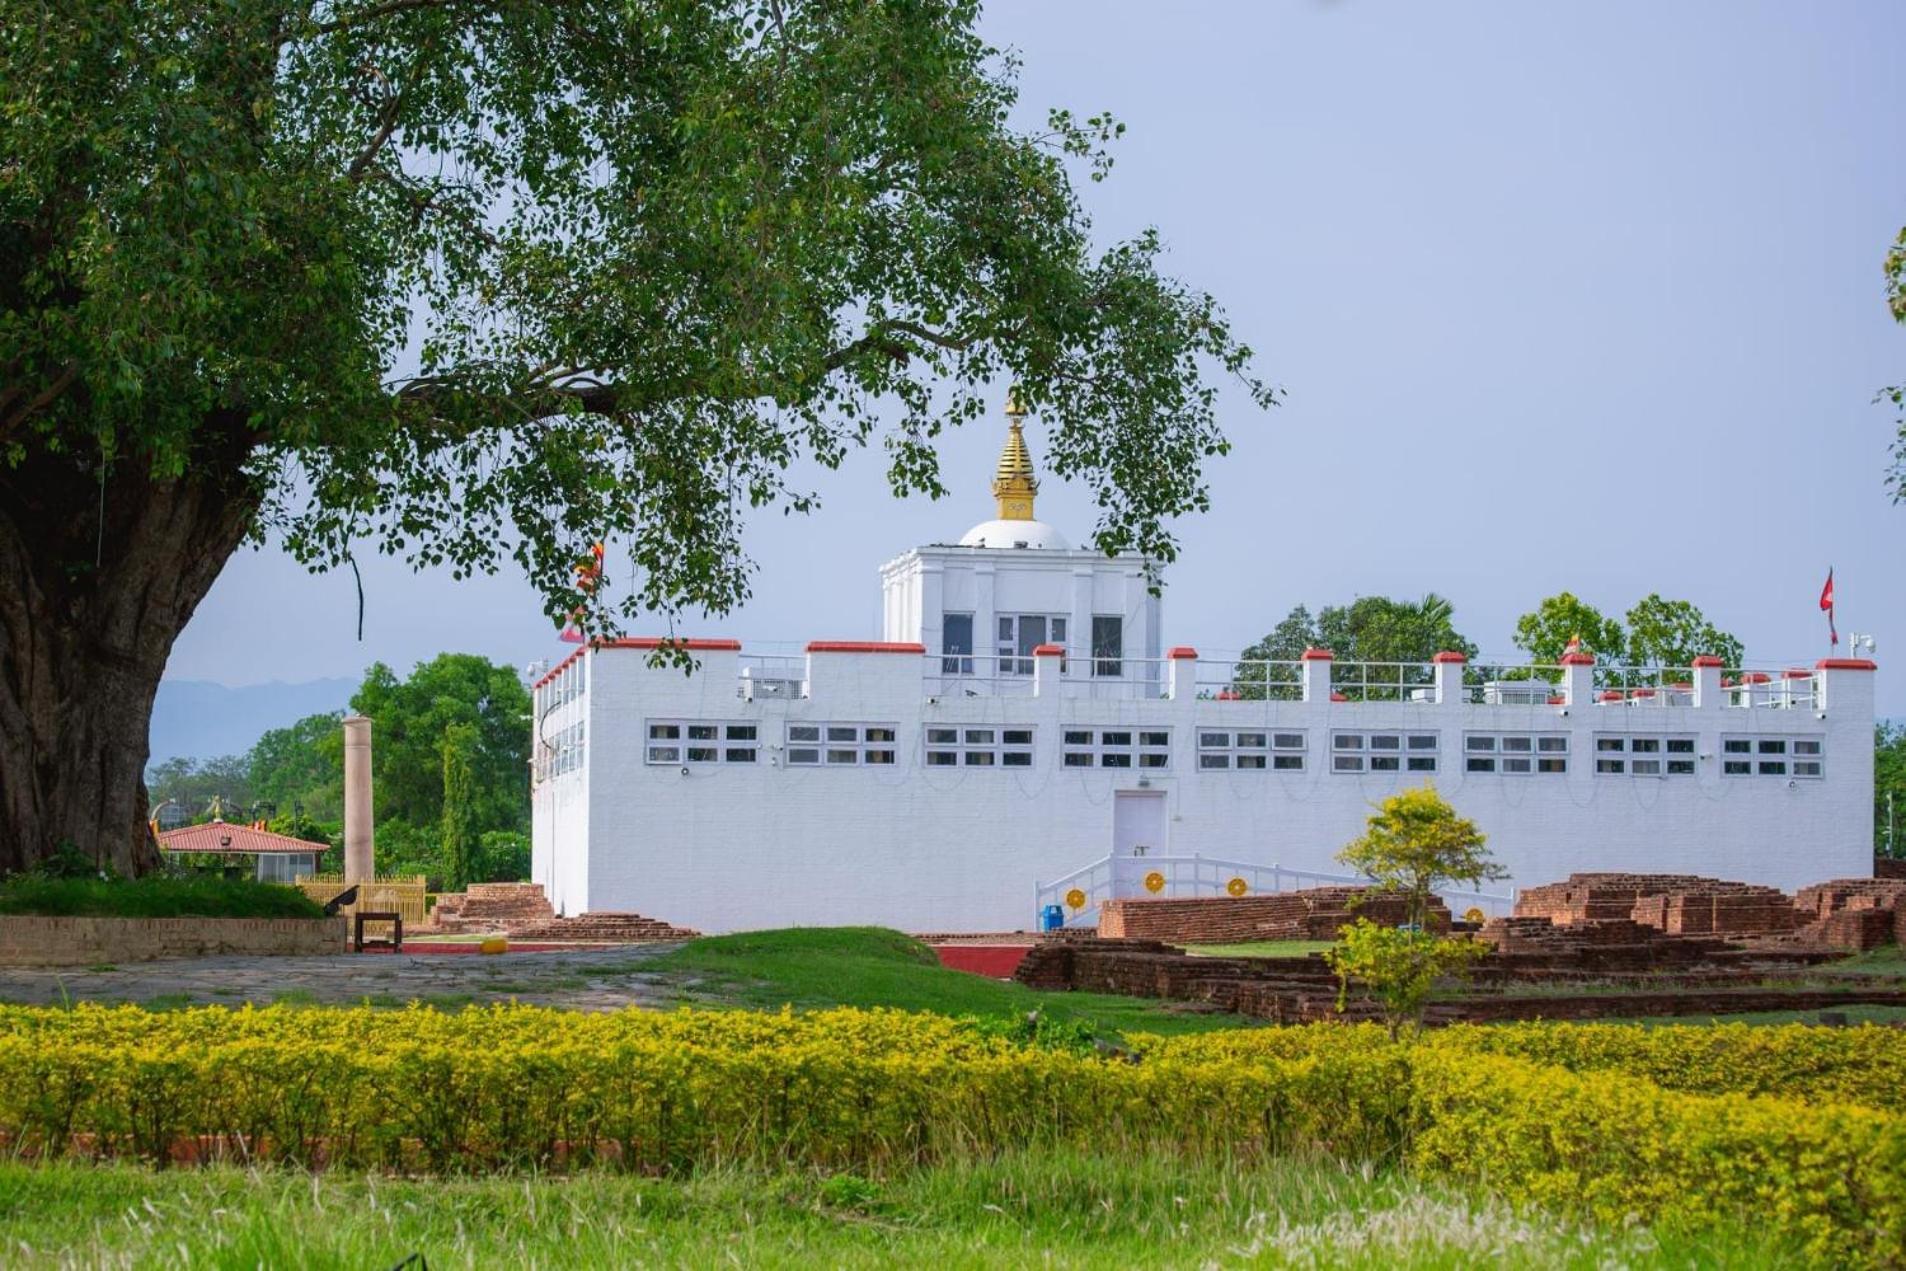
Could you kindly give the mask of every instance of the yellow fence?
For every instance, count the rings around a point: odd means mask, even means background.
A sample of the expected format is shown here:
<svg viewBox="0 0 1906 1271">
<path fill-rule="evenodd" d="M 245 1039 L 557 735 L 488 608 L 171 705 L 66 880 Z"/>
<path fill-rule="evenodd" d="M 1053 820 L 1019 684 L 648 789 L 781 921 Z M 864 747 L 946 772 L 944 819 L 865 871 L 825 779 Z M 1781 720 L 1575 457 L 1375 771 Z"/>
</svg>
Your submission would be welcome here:
<svg viewBox="0 0 1906 1271">
<path fill-rule="evenodd" d="M 381 878 L 359 884 L 360 890 L 356 903 L 341 908 L 341 914 L 354 917 L 357 912 L 394 912 L 400 914 L 406 928 L 423 925 L 426 913 L 426 877 L 420 875 Z M 321 904 L 327 903 L 348 887 L 342 878 L 333 874 L 298 879 L 297 886 L 313 900 Z"/>
</svg>

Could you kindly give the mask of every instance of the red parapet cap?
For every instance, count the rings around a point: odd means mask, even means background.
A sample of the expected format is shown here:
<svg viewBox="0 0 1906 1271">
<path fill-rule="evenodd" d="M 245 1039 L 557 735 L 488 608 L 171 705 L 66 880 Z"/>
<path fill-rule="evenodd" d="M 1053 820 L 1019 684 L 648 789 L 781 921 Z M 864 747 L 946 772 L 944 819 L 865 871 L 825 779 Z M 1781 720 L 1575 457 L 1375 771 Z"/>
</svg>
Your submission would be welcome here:
<svg viewBox="0 0 1906 1271">
<path fill-rule="evenodd" d="M 1309 647 L 1301 654 L 1301 661 L 1334 661 L 1334 654 L 1331 650 L 1314 647 Z"/>
<path fill-rule="evenodd" d="M 1466 664 L 1468 660 L 1466 655 L 1460 652 L 1450 651 L 1443 651 L 1435 653 L 1431 660 L 1433 664 Z"/>
<path fill-rule="evenodd" d="M 1033 656 L 1038 657 L 1063 657 L 1066 653 L 1065 646 L 1053 643 L 1046 643 L 1034 647 Z"/>
<path fill-rule="evenodd" d="M 1333 691 L 1330 696 L 1330 701 L 1334 703 L 1341 702 L 1346 702 L 1349 700 L 1346 695 L 1339 691 Z"/>
<path fill-rule="evenodd" d="M 1783 678 L 1790 679 L 1811 679 L 1814 672 L 1807 669 L 1791 668 L 1783 671 Z"/>
<path fill-rule="evenodd" d="M 1618 690 L 1604 690 L 1599 695 L 1599 701 L 1606 703 L 1616 703 L 1623 701 L 1623 694 Z"/>
<path fill-rule="evenodd" d="M 1174 646 L 1167 653 L 1167 658 L 1173 660 L 1195 660 L 1198 656 L 1197 650 L 1190 646 Z"/>
<path fill-rule="evenodd" d="M 806 646 L 806 653 L 885 654 L 922 655 L 927 651 L 924 644 L 916 642 L 836 641 L 826 640 L 812 640 Z"/>
<path fill-rule="evenodd" d="M 1558 694 L 1551 694 L 1547 700 L 1547 704 L 1554 706 L 1563 706 L 1567 705 L 1567 700 L 1566 696 Z"/>
<path fill-rule="evenodd" d="M 1746 672 L 1741 676 L 1740 684 L 1765 684 L 1771 682 L 1771 676 L 1764 672 Z"/>
<path fill-rule="evenodd" d="M 1560 664 L 1564 666 L 1593 666 L 1597 663 L 1593 654 L 1578 652 L 1564 653 L 1560 660 Z"/>
<path fill-rule="evenodd" d="M 1695 668 L 1720 668 L 1724 666 L 1724 662 L 1720 657 L 1712 655 L 1699 655 L 1692 659 L 1691 666 Z"/>
<path fill-rule="evenodd" d="M 1823 659 L 1816 663 L 1816 670 L 1877 671 L 1877 663 L 1869 659 L 1850 659 L 1831 658 Z"/>
</svg>

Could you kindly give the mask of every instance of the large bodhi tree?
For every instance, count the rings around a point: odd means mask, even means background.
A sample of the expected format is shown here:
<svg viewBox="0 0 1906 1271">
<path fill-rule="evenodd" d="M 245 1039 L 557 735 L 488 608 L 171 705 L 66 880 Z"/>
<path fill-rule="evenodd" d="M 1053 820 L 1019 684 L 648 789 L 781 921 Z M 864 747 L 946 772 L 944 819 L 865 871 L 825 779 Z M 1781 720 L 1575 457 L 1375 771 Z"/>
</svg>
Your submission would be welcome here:
<svg viewBox="0 0 1906 1271">
<path fill-rule="evenodd" d="M 140 0 L 83 6 L 0 0 L 0 871 L 22 867 L 67 841 L 124 871 L 152 864 L 142 775 L 150 704 L 174 639 L 238 546 L 271 535 L 316 569 L 373 549 L 465 575 L 515 557 L 559 620 L 581 605 L 594 632 L 635 616 L 729 610 L 749 591 L 739 532 L 750 510 L 812 507 L 793 474 L 879 439 L 895 493 L 940 493 L 935 436 L 996 406 L 1008 381 L 1049 426 L 1049 464 L 1096 495 L 1098 546 L 1172 560 L 1171 517 L 1206 506 L 1201 460 L 1223 452 L 1212 380 L 1232 373 L 1261 404 L 1270 400 L 1211 297 L 1160 275 L 1153 234 L 1097 252 L 1069 176 L 1075 164 L 1099 177 L 1117 123 L 1056 112 L 1040 132 L 1015 130 L 1015 62 L 975 37 L 976 5 L 955 0 Z M 582 588 L 572 565 L 604 537 L 626 544 L 636 568 L 617 588 Z"/>
</svg>

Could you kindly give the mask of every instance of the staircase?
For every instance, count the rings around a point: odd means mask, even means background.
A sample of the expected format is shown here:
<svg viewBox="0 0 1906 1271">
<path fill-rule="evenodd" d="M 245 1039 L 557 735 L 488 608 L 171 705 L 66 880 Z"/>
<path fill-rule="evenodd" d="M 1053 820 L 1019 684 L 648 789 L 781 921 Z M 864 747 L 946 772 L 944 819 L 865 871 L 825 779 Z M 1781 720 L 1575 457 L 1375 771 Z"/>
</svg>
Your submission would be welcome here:
<svg viewBox="0 0 1906 1271">
<path fill-rule="evenodd" d="M 602 912 L 558 918 L 539 883 L 490 883 L 470 885 L 466 892 L 445 894 L 438 899 L 427 930 L 436 934 L 499 933 L 520 941 L 569 941 L 599 943 L 634 943 L 688 940 L 699 933 L 634 913 Z"/>
</svg>

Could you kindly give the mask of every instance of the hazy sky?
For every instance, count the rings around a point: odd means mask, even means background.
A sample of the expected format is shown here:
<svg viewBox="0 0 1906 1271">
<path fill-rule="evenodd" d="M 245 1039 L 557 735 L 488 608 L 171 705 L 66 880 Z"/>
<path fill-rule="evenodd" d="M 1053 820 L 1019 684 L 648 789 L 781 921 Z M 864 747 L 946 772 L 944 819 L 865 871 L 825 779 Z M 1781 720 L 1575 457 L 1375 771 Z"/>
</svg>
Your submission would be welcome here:
<svg viewBox="0 0 1906 1271">
<path fill-rule="evenodd" d="M 1053 105 L 1112 110 L 1130 125 L 1110 180 L 1082 191 L 1104 242 L 1158 225 L 1173 274 L 1216 292 L 1288 401 L 1266 415 L 1233 391 L 1222 418 L 1236 449 L 1211 470 L 1215 510 L 1180 525 L 1184 556 L 1167 578 L 1166 642 L 1237 651 L 1295 605 L 1437 590 L 1455 601 L 1458 625 L 1488 653 L 1508 653 L 1515 616 L 1561 588 L 1617 613 L 1650 590 L 1693 600 L 1745 641 L 1751 663 L 1810 662 L 1827 651 L 1816 597 L 1829 564 L 1837 568 L 1841 628 L 1879 636 L 1881 712 L 1906 716 L 1906 678 L 1885 669 L 1906 650 L 1906 514 L 1881 487 L 1894 420 L 1873 392 L 1906 377 L 1906 334 L 1886 314 L 1880 261 L 1906 218 L 1905 4 L 1419 4 L 1388 0 L 1173 5 L 1127 3 L 1031 1 L 991 6 L 983 33 L 1022 54 L 1026 123 Z M 270 550 L 237 557 L 176 645 L 168 674 L 235 684 L 356 674 L 372 658 L 403 666 L 450 648 L 521 662 L 559 652 L 529 588 L 515 575 L 469 583 L 367 561 L 365 640 L 357 642 L 350 574 L 312 577 Z M 826 501 L 814 517 L 758 519 L 748 545 L 760 568 L 751 603 L 707 632 L 769 642 L 879 634 L 878 564 L 919 542 L 944 541 L 992 514 L 986 487 L 1002 433 L 994 426 L 951 437 L 943 449 L 953 497 L 897 503 L 886 493 L 877 449 L 811 479 Z M 1039 512 L 1079 541 L 1092 527 L 1084 496 L 1048 480 Z"/>
</svg>

